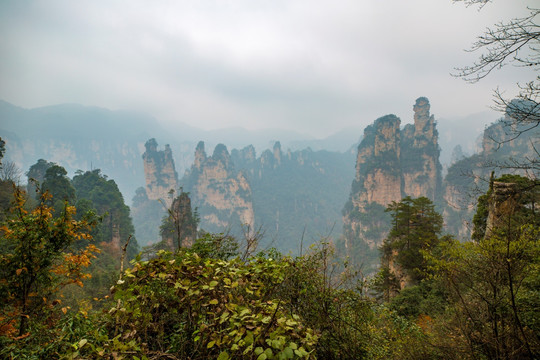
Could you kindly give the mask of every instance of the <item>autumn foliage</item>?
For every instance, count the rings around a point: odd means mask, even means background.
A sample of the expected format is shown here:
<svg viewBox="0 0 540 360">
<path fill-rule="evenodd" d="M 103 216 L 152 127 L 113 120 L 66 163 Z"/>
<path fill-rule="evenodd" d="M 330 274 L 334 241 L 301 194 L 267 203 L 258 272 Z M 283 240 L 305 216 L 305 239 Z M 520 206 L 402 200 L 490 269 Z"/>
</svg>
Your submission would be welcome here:
<svg viewBox="0 0 540 360">
<path fill-rule="evenodd" d="M 74 220 L 76 209 L 66 203 L 61 214 L 55 214 L 49 205 L 50 195 L 46 192 L 42 194 L 37 205 L 33 209 L 29 209 L 28 198 L 25 192 L 14 186 L 14 203 L 8 216 L 8 220 L 0 229 L 0 264 L 0 298 L 2 302 L 0 309 L 0 335 L 15 339 L 21 339 L 36 335 L 32 330 L 37 320 L 52 328 L 57 318 L 58 311 L 67 312 L 67 308 L 62 305 L 62 301 L 59 297 L 59 290 L 71 283 L 83 287 L 83 280 L 92 277 L 85 269 L 100 250 L 88 241 L 92 239 L 89 233 L 93 223 L 87 219 Z"/>
</svg>

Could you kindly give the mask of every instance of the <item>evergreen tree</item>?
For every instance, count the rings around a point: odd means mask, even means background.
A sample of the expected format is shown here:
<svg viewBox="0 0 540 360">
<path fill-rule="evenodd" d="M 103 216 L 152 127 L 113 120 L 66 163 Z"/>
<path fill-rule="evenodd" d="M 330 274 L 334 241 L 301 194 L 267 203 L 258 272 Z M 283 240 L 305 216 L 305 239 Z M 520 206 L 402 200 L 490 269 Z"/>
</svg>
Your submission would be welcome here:
<svg viewBox="0 0 540 360">
<path fill-rule="evenodd" d="M 45 177 L 46 171 L 55 164 L 47 161 L 43 159 L 39 159 L 34 165 L 32 165 L 26 173 L 28 180 L 28 187 L 27 189 L 29 194 L 34 194 L 35 198 L 39 198 L 39 194 L 36 193 L 37 187 L 42 185 Z"/>
<path fill-rule="evenodd" d="M 72 185 L 70 180 L 67 176 L 67 171 L 61 166 L 55 164 L 46 169 L 41 189 L 42 193 L 47 192 L 53 197 L 49 200 L 49 205 L 52 206 L 55 211 L 55 216 L 59 216 L 64 206 L 64 203 L 75 204 L 75 190 Z"/>
<path fill-rule="evenodd" d="M 437 246 L 442 228 L 443 222 L 442 216 L 435 211 L 433 202 L 424 196 L 413 200 L 411 197 L 406 197 L 398 203 L 394 202 L 388 206 L 387 211 L 391 213 L 393 226 L 388 237 L 383 244 L 382 249 L 384 259 L 386 263 L 391 263 L 404 272 L 404 276 L 416 283 L 425 277 L 426 266 L 427 264 L 423 254 L 424 250 L 429 250 Z"/>
</svg>

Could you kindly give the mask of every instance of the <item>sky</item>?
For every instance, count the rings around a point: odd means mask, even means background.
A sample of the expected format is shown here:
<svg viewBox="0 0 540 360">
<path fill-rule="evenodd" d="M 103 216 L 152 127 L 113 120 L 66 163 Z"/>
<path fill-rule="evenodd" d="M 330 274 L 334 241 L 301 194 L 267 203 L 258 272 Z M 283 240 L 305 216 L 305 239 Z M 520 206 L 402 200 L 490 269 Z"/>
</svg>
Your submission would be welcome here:
<svg viewBox="0 0 540 360">
<path fill-rule="evenodd" d="M 473 85 L 452 76 L 454 68 L 471 64 L 480 54 L 465 51 L 484 30 L 495 23 L 528 14 L 525 5 L 534 6 L 537 0 L 496 0 L 481 9 L 448 0 L 218 0 L 164 0 L 160 1 L 126 0 L 86 0 L 12 1 L 0 1 L 0 99 L 25 108 L 30 108 L 65 103 L 76 103 L 107 108 L 143 111 L 156 117 L 163 124 L 179 122 L 203 129 L 242 127 L 252 130 L 282 128 L 322 138 L 348 127 L 363 127 L 386 114 L 395 113 L 405 124 L 412 121 L 412 107 L 416 98 L 424 95 L 430 99 L 432 113 L 438 118 L 450 119 L 488 110 L 493 101 L 493 91 L 497 86 L 511 96 L 515 93 L 516 83 L 533 79 L 535 75 L 530 69 L 506 67 Z"/>
</svg>

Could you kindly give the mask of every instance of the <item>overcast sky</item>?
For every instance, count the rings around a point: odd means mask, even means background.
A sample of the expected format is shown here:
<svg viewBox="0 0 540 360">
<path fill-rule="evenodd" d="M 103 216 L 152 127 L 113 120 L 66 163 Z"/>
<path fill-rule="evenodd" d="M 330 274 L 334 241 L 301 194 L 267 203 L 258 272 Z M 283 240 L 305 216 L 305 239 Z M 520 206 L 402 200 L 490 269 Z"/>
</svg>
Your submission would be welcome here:
<svg viewBox="0 0 540 360">
<path fill-rule="evenodd" d="M 206 129 L 240 126 L 250 129 L 283 128 L 323 137 L 348 126 L 363 127 L 382 115 L 394 113 L 405 123 L 412 121 L 412 107 L 417 96 L 430 98 L 432 112 L 438 118 L 453 118 L 487 110 L 491 104 L 494 87 L 499 86 L 511 95 L 517 81 L 531 80 L 534 75 L 527 69 L 507 68 L 474 85 L 452 77 L 453 68 L 470 64 L 479 54 L 464 52 L 488 25 L 526 14 L 526 4 L 534 5 L 538 0 L 497 0 L 480 10 L 447 0 L 322 0 L 168 1 L 98 1 L 94 0 L 10 1 L 0 1 L 0 99 L 28 108 L 64 103 L 77 103 L 114 109 L 134 109 L 146 111 L 165 123 L 175 121 Z"/>
</svg>

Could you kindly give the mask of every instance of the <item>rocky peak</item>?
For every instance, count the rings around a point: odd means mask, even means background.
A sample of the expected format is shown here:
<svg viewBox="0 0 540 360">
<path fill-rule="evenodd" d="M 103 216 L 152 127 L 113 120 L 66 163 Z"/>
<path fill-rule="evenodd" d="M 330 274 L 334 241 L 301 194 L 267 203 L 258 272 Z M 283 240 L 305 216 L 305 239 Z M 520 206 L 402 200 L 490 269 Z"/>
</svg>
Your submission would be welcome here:
<svg viewBox="0 0 540 360">
<path fill-rule="evenodd" d="M 416 101 L 415 105 L 413 106 L 414 116 L 414 126 L 415 130 L 414 137 L 415 137 L 414 144 L 417 147 L 424 146 L 426 141 L 433 140 L 437 135 L 435 132 L 435 125 L 434 116 L 430 114 L 430 104 L 428 99 L 424 97 L 419 97 Z"/>
<path fill-rule="evenodd" d="M 350 199 L 343 210 L 345 243 L 346 248 L 367 246 L 374 251 L 381 243 L 389 229 L 387 215 L 383 210 L 394 201 L 399 201 L 406 196 L 416 197 L 425 196 L 434 200 L 441 180 L 441 169 L 434 117 L 430 113 L 430 106 L 427 98 L 418 98 L 414 106 L 414 125 L 407 125 L 400 130 L 401 119 L 394 115 L 387 115 L 378 119 L 364 130 L 364 136 L 358 148 L 355 179 L 352 184 Z"/>
<path fill-rule="evenodd" d="M 399 146 L 400 134 L 400 125 L 401 121 L 396 115 L 388 115 L 378 119 L 374 123 L 374 129 L 373 129 L 375 137 L 374 146 L 374 155 L 378 156 L 385 152 L 395 152 L 398 157 L 400 150 Z M 367 137 L 365 133 L 363 137 Z"/>
<path fill-rule="evenodd" d="M 282 152 L 281 149 L 281 145 L 279 141 L 276 141 L 273 147 L 273 152 L 274 158 L 276 161 L 276 165 L 280 165 L 281 163 Z"/>
<path fill-rule="evenodd" d="M 430 116 L 430 105 L 429 100 L 425 97 L 419 97 L 413 106 L 415 125 L 421 122 L 425 122 L 429 120 Z"/>
<path fill-rule="evenodd" d="M 253 228 L 254 216 L 251 195 L 251 188 L 244 174 L 235 170 L 229 153 L 225 145 L 217 144 L 211 157 L 205 157 L 202 141 L 197 147 L 195 157 L 196 161 L 186 174 L 183 180 L 184 189 L 191 194 L 191 199 L 194 205 L 199 209 L 202 228 L 208 231 L 223 232 L 229 226 L 237 227 L 241 224 L 246 224 Z M 238 158 L 240 152 L 234 152 L 234 157 Z M 254 147 L 252 150 L 254 156 Z M 250 152 L 249 148 L 246 153 Z"/>
<path fill-rule="evenodd" d="M 178 187 L 178 177 L 176 171 L 171 148 L 167 144 L 162 152 L 157 150 L 158 144 L 156 140 L 152 138 L 146 142 L 145 146 L 146 150 L 143 155 L 144 169 L 146 184 L 146 192 L 149 200 L 163 200 L 169 207 L 172 201 L 168 195 L 170 190 L 176 190 Z"/>
<path fill-rule="evenodd" d="M 194 162 L 193 166 L 198 170 L 200 170 L 201 166 L 206 160 L 205 145 L 203 141 L 200 141 L 197 145 L 197 146 L 195 151 Z"/>
<path fill-rule="evenodd" d="M 157 152 L 157 148 L 158 144 L 154 137 L 145 143 L 146 152 L 150 153 Z"/>
<path fill-rule="evenodd" d="M 218 144 L 215 148 L 212 156 L 212 160 L 221 162 L 224 166 L 226 168 L 229 166 L 230 162 L 230 155 L 225 145 L 223 144 Z"/>
<path fill-rule="evenodd" d="M 256 153 L 255 149 L 253 145 L 249 145 L 240 150 L 236 150 L 236 149 L 233 150 L 242 161 L 246 163 L 251 163 L 255 161 L 256 161 Z"/>
</svg>

